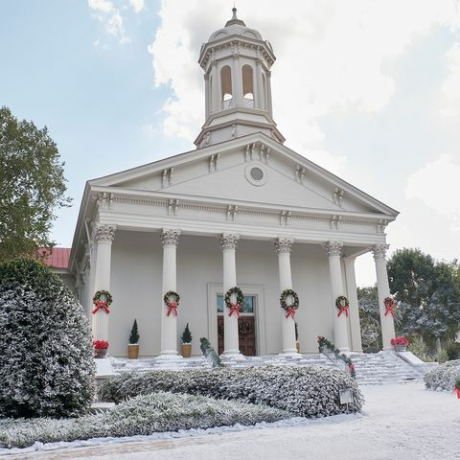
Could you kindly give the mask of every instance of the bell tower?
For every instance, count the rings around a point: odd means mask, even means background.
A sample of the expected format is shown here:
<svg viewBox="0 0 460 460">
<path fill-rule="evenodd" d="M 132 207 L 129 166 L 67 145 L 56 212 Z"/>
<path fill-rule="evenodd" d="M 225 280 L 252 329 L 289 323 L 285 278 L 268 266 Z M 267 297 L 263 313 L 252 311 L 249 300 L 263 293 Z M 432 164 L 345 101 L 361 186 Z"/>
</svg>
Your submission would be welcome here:
<svg viewBox="0 0 460 460">
<path fill-rule="evenodd" d="M 224 28 L 218 30 L 211 35 L 207 43 L 203 44 L 200 52 L 199 63 L 205 74 L 205 106 L 206 120 L 199 135 L 195 141 L 196 148 L 202 148 L 256 132 L 262 132 L 281 143 L 285 141 L 272 117 L 272 105 L 270 80 L 271 74 L 270 69 L 276 59 L 270 43 L 264 40 L 259 32 L 246 26 L 244 22 L 237 17 L 237 10 L 233 7 L 233 18 L 226 23 Z"/>
</svg>

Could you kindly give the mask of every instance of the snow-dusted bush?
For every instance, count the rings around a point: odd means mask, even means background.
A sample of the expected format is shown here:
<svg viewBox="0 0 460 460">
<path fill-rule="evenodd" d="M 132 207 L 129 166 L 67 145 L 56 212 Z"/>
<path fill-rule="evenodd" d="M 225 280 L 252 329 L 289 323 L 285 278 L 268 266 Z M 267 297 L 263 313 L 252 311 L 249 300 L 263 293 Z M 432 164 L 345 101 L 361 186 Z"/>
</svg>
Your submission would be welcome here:
<svg viewBox="0 0 460 460">
<path fill-rule="evenodd" d="M 354 412 L 361 410 L 363 398 L 355 381 L 350 377 L 337 369 L 311 365 L 303 367 L 291 366 L 275 366 L 240 368 L 220 368 L 204 370 L 168 371 L 156 371 L 144 374 L 127 374 L 107 380 L 101 387 L 99 396 L 102 400 L 119 402 L 134 396 L 164 391 L 208 396 L 218 399 L 238 400 L 244 402 L 267 405 L 288 411 L 294 415 L 306 417 L 323 417 L 347 412 L 347 406 L 339 404 L 339 389 L 351 388 L 354 395 L 354 403 L 350 404 L 349 410 Z"/>
<path fill-rule="evenodd" d="M 435 367 L 425 374 L 425 382 L 426 388 L 437 391 L 446 390 L 451 392 L 454 388 L 455 382 L 460 376 L 460 360 L 455 360 L 451 361 L 448 361 L 445 363 Z"/>
<path fill-rule="evenodd" d="M 149 435 L 153 433 L 183 430 L 194 428 L 206 429 L 211 427 L 230 426 L 237 424 L 246 425 L 253 425 L 260 422 L 272 422 L 291 417 L 287 412 L 265 406 L 258 406 L 228 401 L 217 401 L 206 397 L 165 393 L 158 393 L 130 399 L 107 412 L 73 419 L 55 420 L 51 419 L 17 420 L 0 421 L 0 447 L 27 447 L 37 442 L 47 443 L 52 442 L 80 440 L 101 437 L 119 437 L 139 435 Z"/>
<path fill-rule="evenodd" d="M 88 322 L 81 307 L 70 291 L 57 276 L 40 263 L 26 259 L 19 259 L 12 262 L 0 265 L 0 416 L 17 417 L 31 417 L 48 416 L 52 417 L 73 416 L 83 413 L 89 409 L 94 393 L 94 375 L 95 371 L 91 335 Z"/>
</svg>

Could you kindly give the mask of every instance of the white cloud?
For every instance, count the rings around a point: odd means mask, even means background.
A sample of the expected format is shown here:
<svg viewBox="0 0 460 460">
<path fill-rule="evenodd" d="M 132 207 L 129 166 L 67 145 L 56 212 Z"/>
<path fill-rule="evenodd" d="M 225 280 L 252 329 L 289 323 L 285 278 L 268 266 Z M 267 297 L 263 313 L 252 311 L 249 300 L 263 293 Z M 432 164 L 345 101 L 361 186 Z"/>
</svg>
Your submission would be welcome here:
<svg viewBox="0 0 460 460">
<path fill-rule="evenodd" d="M 450 230 L 455 232 L 460 231 L 460 208 L 459 204 L 460 188 L 460 158 L 454 158 L 448 155 L 444 155 L 433 161 L 428 163 L 408 178 L 406 190 L 406 199 L 418 198 L 436 214 L 440 214 L 446 216 L 450 225 Z"/>
<path fill-rule="evenodd" d="M 135 13 L 139 13 L 145 9 L 145 4 L 144 0 L 129 0 L 130 4 L 135 12 Z"/>
<path fill-rule="evenodd" d="M 103 25 L 106 31 L 117 39 L 122 44 L 129 41 L 129 37 L 126 35 L 123 24 L 123 19 L 119 10 L 115 6 L 113 2 L 109 0 L 88 0 L 88 5 L 93 12 L 95 16 Z"/>
<path fill-rule="evenodd" d="M 240 7 L 238 13 L 248 26 L 256 28 L 273 44 L 278 60 L 273 68 L 272 87 L 274 102 L 274 116 L 289 145 L 313 159 L 314 153 L 323 150 L 324 135 L 320 123 L 322 116 L 351 108 L 374 114 L 385 108 L 395 91 L 395 83 L 391 74 L 385 72 L 386 64 L 396 59 L 412 44 L 436 24 L 450 25 L 455 17 L 455 4 L 449 0 L 407 0 L 403 2 L 395 0 L 352 0 L 345 2 L 341 0 L 304 0 L 285 0 L 281 6 L 276 0 L 250 0 Z M 222 3 L 209 0 L 189 0 L 185 2 L 163 0 L 161 11 L 162 24 L 149 51 L 153 56 L 156 85 L 169 85 L 175 96 L 163 106 L 165 115 L 164 134 L 179 136 L 192 140 L 198 133 L 204 117 L 203 112 L 204 99 L 202 74 L 196 62 L 201 44 L 230 17 L 230 10 L 223 10 Z M 316 155 L 315 161 L 339 173 L 345 162 L 345 158 L 339 158 L 332 151 L 321 155 Z"/>
<path fill-rule="evenodd" d="M 441 114 L 449 118 L 460 118 L 460 42 L 455 42 L 445 55 L 447 66 L 449 72 L 447 77 L 443 83 L 441 89 L 443 97 L 441 109 L 440 108 Z"/>
</svg>

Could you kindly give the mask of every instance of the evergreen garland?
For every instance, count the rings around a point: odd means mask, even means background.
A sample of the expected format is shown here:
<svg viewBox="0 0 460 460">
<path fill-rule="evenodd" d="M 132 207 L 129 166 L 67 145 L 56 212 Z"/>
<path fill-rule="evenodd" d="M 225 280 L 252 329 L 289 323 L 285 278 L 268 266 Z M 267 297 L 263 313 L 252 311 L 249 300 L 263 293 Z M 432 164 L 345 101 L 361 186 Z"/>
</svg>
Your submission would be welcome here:
<svg viewBox="0 0 460 460">
<path fill-rule="evenodd" d="M 187 323 L 184 331 L 181 338 L 182 340 L 182 344 L 191 344 L 192 342 L 192 337 L 191 332 L 189 328 L 189 324 Z"/>
<path fill-rule="evenodd" d="M 129 344 L 132 345 L 137 345 L 140 337 L 138 331 L 138 327 L 137 320 L 135 319 L 130 333 Z"/>
<path fill-rule="evenodd" d="M 212 346 L 207 338 L 200 338 L 200 348 L 203 354 L 208 361 L 212 366 L 213 368 L 218 367 L 225 367 L 222 361 Z"/>
<path fill-rule="evenodd" d="M 356 378 L 355 365 L 349 357 L 342 353 L 336 348 L 334 344 L 324 337 L 320 336 L 317 340 L 319 353 L 324 353 L 324 349 L 328 349 L 334 354 L 336 358 L 342 360 L 346 364 L 348 372 L 349 372 L 352 378 Z"/>
</svg>

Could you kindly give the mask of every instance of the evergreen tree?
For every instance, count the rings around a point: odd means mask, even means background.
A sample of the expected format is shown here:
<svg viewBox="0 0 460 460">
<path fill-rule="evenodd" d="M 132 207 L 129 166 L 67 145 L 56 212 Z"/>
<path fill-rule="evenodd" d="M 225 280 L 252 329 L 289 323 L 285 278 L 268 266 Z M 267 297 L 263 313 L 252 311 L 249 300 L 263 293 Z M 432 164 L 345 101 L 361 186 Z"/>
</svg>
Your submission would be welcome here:
<svg viewBox="0 0 460 460">
<path fill-rule="evenodd" d="M 139 336 L 137 320 L 135 319 L 130 333 L 129 344 L 133 345 L 137 345 L 139 341 L 140 336 Z"/>
<path fill-rule="evenodd" d="M 184 331 L 182 335 L 182 343 L 185 344 L 190 344 L 192 341 L 192 337 L 191 332 L 189 328 L 189 324 L 187 323 Z"/>
<path fill-rule="evenodd" d="M 93 356 L 93 345 L 88 321 L 82 309 L 71 292 L 56 275 L 40 263 L 29 259 L 19 259 L 0 265 L 0 417 L 48 417 L 74 416 L 88 411 L 93 399 L 95 389 L 94 384 L 95 367 Z"/>
</svg>

